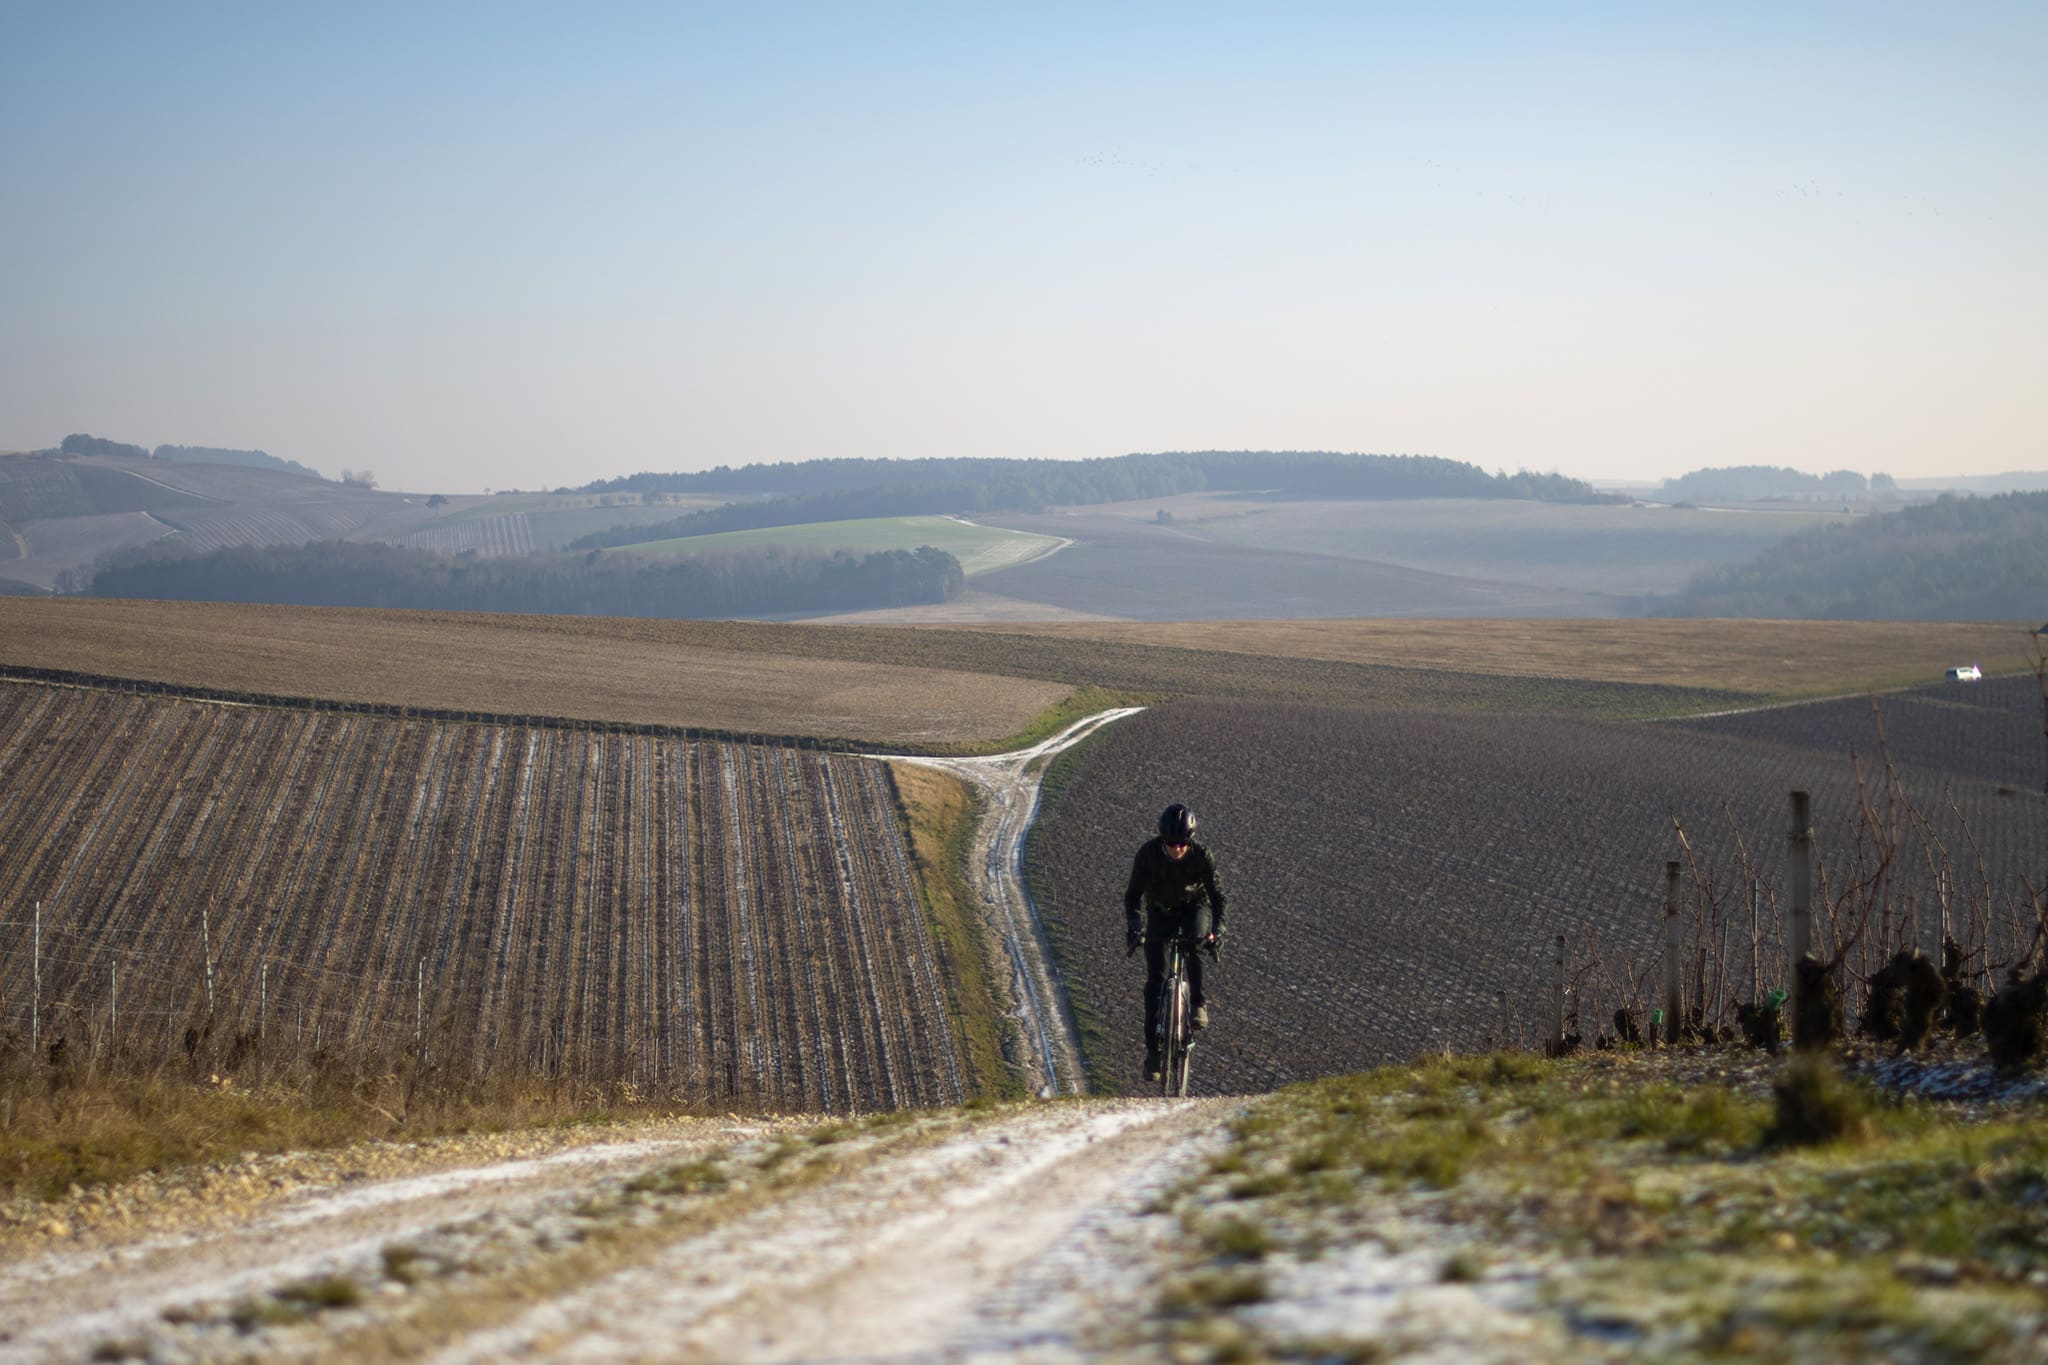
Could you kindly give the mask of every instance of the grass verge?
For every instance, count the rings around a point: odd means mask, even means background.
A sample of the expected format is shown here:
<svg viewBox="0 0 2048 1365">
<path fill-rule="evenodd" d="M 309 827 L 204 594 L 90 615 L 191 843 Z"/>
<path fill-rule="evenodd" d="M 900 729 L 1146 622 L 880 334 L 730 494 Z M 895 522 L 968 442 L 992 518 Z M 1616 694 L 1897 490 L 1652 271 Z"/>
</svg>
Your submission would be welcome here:
<svg viewBox="0 0 2048 1365">
<path fill-rule="evenodd" d="M 276 1079 L 251 1087 L 226 1076 L 193 1081 L 157 1073 L 56 1078 L 21 1069 L 0 1078 L 0 1196 L 53 1200 L 72 1190 L 119 1183 L 138 1175 L 227 1162 L 253 1155 L 329 1149 L 362 1140 L 403 1140 L 559 1126 L 617 1122 L 680 1113 L 674 1100 L 655 1102 L 635 1097 L 628 1087 L 563 1086 L 539 1079 L 504 1077 L 471 1086 L 433 1090 L 405 1085 L 401 1078 L 328 1075 Z"/>
<path fill-rule="evenodd" d="M 957 778 L 927 767 L 898 763 L 889 766 L 916 870 L 919 891 L 941 965 L 944 988 L 954 1030 L 967 1063 L 970 1098 L 1021 1098 L 1022 1082 L 1005 1060 L 1004 1015 L 997 1005 L 993 984 L 1001 952 L 981 923 L 966 873 L 982 805 L 972 790 Z"/>
<path fill-rule="evenodd" d="M 1816 1087 L 1808 1076 L 1769 1092 L 1720 1082 L 1713 1064 L 1667 1079 L 1656 1059 L 1604 1056 L 1552 1060 L 1506 1054 L 1438 1059 L 1291 1087 L 1257 1102 L 1238 1120 L 1230 1147 L 1174 1198 L 1187 1237 L 1183 1282 L 1217 1283 L 1255 1268 L 1272 1298 L 1289 1298 L 1330 1259 L 1434 1256 L 1437 1285 L 1472 1286 L 1474 1314 L 1503 1298 L 1542 1322 L 1559 1356 L 1627 1351 L 1670 1357 L 1759 1354 L 1771 1358 L 2016 1358 L 2041 1347 L 2041 1291 L 2048 1286 L 2048 1128 L 2037 1115 L 1972 1121 L 1916 1102 L 1894 1102 L 1835 1076 L 1827 1100 L 1856 1118 L 1792 1141 Z M 1232 1317 L 1232 1340 L 1251 1333 L 1261 1357 L 1291 1353 L 1225 1297 L 1195 1306 L 1183 1295 L 1160 1310 L 1181 1320 Z"/>
</svg>

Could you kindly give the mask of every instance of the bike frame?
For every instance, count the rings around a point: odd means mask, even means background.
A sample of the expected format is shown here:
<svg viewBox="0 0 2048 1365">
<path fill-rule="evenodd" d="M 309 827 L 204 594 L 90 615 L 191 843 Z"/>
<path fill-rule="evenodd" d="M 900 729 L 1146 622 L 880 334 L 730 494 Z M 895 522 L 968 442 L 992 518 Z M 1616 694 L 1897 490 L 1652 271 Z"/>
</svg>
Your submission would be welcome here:
<svg viewBox="0 0 2048 1365">
<path fill-rule="evenodd" d="M 1187 954 L 1197 950 L 1194 941 L 1177 935 L 1168 939 L 1165 946 L 1160 1000 L 1157 1015 L 1158 1040 L 1161 1063 L 1161 1094 L 1168 1097 L 1183 1097 L 1187 1094 L 1189 1074 L 1189 1054 L 1193 1046 L 1191 988 L 1185 968 Z"/>
</svg>

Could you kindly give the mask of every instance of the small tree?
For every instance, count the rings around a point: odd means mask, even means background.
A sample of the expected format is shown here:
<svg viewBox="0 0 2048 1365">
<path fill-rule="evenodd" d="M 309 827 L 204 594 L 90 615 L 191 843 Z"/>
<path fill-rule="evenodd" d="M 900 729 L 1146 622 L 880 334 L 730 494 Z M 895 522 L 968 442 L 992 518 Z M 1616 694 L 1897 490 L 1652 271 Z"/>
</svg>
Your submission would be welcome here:
<svg viewBox="0 0 2048 1365">
<path fill-rule="evenodd" d="M 340 481 L 343 485 L 367 489 L 377 488 L 377 479 L 369 469 L 353 470 L 345 468 L 340 471 Z"/>
</svg>

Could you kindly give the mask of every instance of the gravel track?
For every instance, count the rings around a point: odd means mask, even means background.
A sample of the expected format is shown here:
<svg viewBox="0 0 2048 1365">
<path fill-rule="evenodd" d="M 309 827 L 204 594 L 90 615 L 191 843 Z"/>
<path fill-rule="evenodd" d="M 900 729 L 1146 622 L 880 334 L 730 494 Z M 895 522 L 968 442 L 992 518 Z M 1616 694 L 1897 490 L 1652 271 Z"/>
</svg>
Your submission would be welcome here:
<svg viewBox="0 0 2048 1365">
<path fill-rule="evenodd" d="M 19 1222 L 0 1268 L 0 1361 L 342 1359 L 361 1351 L 462 1361 L 510 1359 L 1035 1360 L 1121 1352 L 1139 1340 L 1173 1259 L 1180 1226 L 1162 1197 L 1224 1147 L 1239 1101 L 1100 1100 L 937 1115 L 845 1133 L 811 1134 L 815 1120 L 672 1121 L 569 1146 L 561 1136 L 481 1139 L 278 1158 L 80 1196 L 59 1208 L 92 1226 L 60 1232 Z M 685 1163 L 720 1162 L 740 1181 L 734 1199 L 630 1194 Z M 265 1317 L 254 1311 L 327 1276 L 356 1287 L 353 1302 L 308 1314 Z M 417 1256 L 418 1276 L 393 1274 L 392 1247 Z M 513 1149 L 514 1159 L 472 1163 Z"/>
<path fill-rule="evenodd" d="M 1176 1231 L 1173 1217 L 1152 1209 L 1160 1193 L 1223 1144 L 1233 1105 L 1226 1101 L 1102 1101 L 1025 1108 L 939 1144 L 885 1158 L 844 1178 L 668 1247 L 647 1261 L 536 1308 L 505 1328 L 473 1337 L 438 1358 L 449 1363 L 503 1359 L 828 1361 L 1055 1360 L 1116 1348 L 1157 1294 L 1151 1273 Z"/>
<path fill-rule="evenodd" d="M 1039 744 L 1012 753 L 964 759 L 882 754 L 879 758 L 937 768 L 970 782 L 983 797 L 983 816 L 975 835 L 982 854 L 970 867 L 986 924 L 1002 940 L 1012 970 L 1007 985 L 1008 1003 L 1030 1050 L 1023 1060 L 1030 1090 L 1041 1097 L 1085 1093 L 1078 1032 L 1064 987 L 1051 967 L 1051 954 L 1042 922 L 1026 890 L 1021 865 L 1023 842 L 1038 809 L 1045 762 L 1108 725 L 1144 708 L 1117 708 L 1086 717 Z"/>
</svg>

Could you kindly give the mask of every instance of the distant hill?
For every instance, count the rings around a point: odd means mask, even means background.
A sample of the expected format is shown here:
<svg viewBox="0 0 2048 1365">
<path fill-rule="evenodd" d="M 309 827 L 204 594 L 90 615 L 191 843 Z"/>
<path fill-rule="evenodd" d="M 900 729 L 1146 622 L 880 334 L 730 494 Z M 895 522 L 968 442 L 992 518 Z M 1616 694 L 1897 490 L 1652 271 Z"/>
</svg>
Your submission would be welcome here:
<svg viewBox="0 0 2048 1365">
<path fill-rule="evenodd" d="M 297 462 L 277 457 L 259 449 L 238 449 L 160 444 L 152 451 L 139 444 L 124 443 L 80 432 L 65 437 L 56 449 L 34 452 L 43 455 L 92 456 L 184 463 L 206 463 L 268 469 L 316 479 L 322 477 L 318 471 Z"/>
<path fill-rule="evenodd" d="M 2048 471 L 2012 471 L 1998 474 L 1931 478 L 1900 479 L 1898 484 L 1902 490 L 1932 493 L 1943 491 L 1965 492 L 1984 495 L 2014 492 L 2048 491 Z"/>
<path fill-rule="evenodd" d="M 298 545 L 235 545 L 203 552 L 186 545 L 139 547 L 107 558 L 92 578 L 90 595 L 119 598 L 669 618 L 820 614 L 945 601 L 963 590 L 962 567 L 953 556 L 934 549 L 795 554 L 772 548 L 669 561 L 613 556 L 455 558 L 381 543 L 332 540 Z"/>
<path fill-rule="evenodd" d="M 1870 493 L 1892 491 L 1897 485 L 1888 475 L 1841 470 L 1815 476 L 1791 468 L 1753 465 L 1702 469 L 1665 481 L 1657 495 L 1663 501 L 1724 502 L 1774 501 L 1787 499 L 1861 497 Z"/>
<path fill-rule="evenodd" d="M 17 526 L 45 519 L 163 510 L 203 505 L 206 499 L 141 478 L 123 469 L 47 453 L 9 456 L 0 461 L 0 520 Z"/>
<path fill-rule="evenodd" d="M 1573 500 L 1599 497 L 1588 483 L 1552 474 L 1490 474 L 1476 465 L 1432 456 L 1286 451 L 1203 451 L 1136 454 L 1085 460 L 1025 459 L 834 459 L 728 467 L 689 473 L 643 473 L 587 484 L 579 492 L 727 492 L 737 496 L 838 494 L 890 489 L 924 491 L 936 487 L 957 489 L 970 500 L 947 511 L 1035 510 L 1054 505 L 1087 505 L 1195 491 L 1262 490 L 1306 497 L 1510 497 Z"/>
<path fill-rule="evenodd" d="M 821 460 L 686 473 L 644 473 L 591 483 L 576 492 L 719 493 L 752 500 L 694 513 L 630 536 L 595 534 L 575 544 L 584 548 L 818 521 L 960 513 L 1037 512 L 1053 506 L 1087 506 L 1205 491 L 1259 491 L 1273 496 L 1328 499 L 1511 498 L 1557 501 L 1603 501 L 1588 483 L 1552 474 L 1489 474 L 1476 465 L 1429 456 L 1291 452 L 1206 452 L 1139 454 L 1091 460 L 922 459 L 918 460 Z"/>
<path fill-rule="evenodd" d="M 1947 496 L 1857 523 L 1803 531 L 1746 562 L 1703 573 L 1677 596 L 1655 606 L 1654 614 L 1665 616 L 1860 619 L 2032 620 L 2048 616 L 2048 492 L 2007 494 L 1986 498 Z"/>
<path fill-rule="evenodd" d="M 243 450 L 188 446 L 158 445 L 152 454 L 153 459 L 173 462 L 222 464 L 271 469 L 312 478 L 322 478 L 318 471 L 298 462 L 273 456 L 261 450 Z"/>
</svg>

